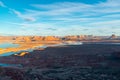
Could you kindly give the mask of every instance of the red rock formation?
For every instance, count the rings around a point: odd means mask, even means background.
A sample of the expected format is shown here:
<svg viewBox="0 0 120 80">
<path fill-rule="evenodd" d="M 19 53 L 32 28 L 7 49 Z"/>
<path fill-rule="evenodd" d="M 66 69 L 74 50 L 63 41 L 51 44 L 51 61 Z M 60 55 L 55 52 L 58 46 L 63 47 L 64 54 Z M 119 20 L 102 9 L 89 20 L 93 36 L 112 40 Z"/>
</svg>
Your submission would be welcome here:
<svg viewBox="0 0 120 80">
<path fill-rule="evenodd" d="M 48 41 L 59 41 L 60 39 L 60 38 L 53 36 L 48 36 L 43 38 L 45 39 L 43 40 Z"/>
</svg>

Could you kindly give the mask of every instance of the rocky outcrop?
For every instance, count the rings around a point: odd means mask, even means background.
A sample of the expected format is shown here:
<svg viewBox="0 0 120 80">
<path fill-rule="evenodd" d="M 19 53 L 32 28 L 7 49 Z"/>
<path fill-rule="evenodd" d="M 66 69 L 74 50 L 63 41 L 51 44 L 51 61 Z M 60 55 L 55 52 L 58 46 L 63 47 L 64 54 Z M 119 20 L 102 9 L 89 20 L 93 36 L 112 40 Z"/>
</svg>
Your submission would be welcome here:
<svg viewBox="0 0 120 80">
<path fill-rule="evenodd" d="M 16 56 L 21 56 L 21 57 L 26 55 L 30 53 L 28 52 L 22 52 L 18 54 L 13 54 Z"/>
<path fill-rule="evenodd" d="M 18 36 L 20 37 L 16 37 L 15 40 L 17 42 L 32 42 L 33 41 L 33 37 L 31 36 Z"/>
<path fill-rule="evenodd" d="M 47 41 L 59 41 L 61 39 L 58 37 L 52 36 L 51 36 L 44 37 L 44 40 Z"/>
<path fill-rule="evenodd" d="M 43 41 L 44 39 L 44 37 L 40 36 L 33 36 L 33 41 Z"/>
<path fill-rule="evenodd" d="M 118 37 L 114 34 L 113 34 L 108 38 L 111 39 L 116 39 Z"/>
<path fill-rule="evenodd" d="M 57 41 L 61 40 L 61 38 L 53 36 L 24 36 L 20 37 L 16 37 L 15 40 L 18 42 L 29 42 L 42 41 Z"/>
</svg>

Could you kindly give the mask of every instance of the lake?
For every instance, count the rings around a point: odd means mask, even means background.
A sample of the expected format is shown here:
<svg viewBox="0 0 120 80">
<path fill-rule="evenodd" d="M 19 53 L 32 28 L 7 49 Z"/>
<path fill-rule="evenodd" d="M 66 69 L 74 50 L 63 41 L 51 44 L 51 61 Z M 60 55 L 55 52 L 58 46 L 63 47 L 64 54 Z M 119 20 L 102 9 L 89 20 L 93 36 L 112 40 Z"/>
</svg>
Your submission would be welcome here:
<svg viewBox="0 0 120 80">
<path fill-rule="evenodd" d="M 4 48 L 2 49 L 13 47 L 18 47 L 19 45 L 19 44 L 7 43 L 1 43 L 0 46 L 0 48 Z"/>
<path fill-rule="evenodd" d="M 0 49 L 2 49 L 14 47 L 19 47 L 19 44 L 7 43 L 0 43 Z M 1 54 L 0 55 L 1 56 L 8 56 L 16 53 L 12 52 L 7 52 L 9 53 Z"/>
</svg>

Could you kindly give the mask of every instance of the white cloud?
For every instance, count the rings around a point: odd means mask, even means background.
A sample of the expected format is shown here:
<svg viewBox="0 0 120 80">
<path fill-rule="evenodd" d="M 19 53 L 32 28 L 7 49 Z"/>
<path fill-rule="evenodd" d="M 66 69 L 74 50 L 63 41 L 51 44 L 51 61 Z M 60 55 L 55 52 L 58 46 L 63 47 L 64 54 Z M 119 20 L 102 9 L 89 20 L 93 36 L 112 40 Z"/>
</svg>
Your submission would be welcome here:
<svg viewBox="0 0 120 80">
<path fill-rule="evenodd" d="M 1 0 L 0 3 L 0 7 L 6 7 L 6 6 Z"/>
<path fill-rule="evenodd" d="M 36 19 L 34 17 L 25 15 L 18 11 L 14 9 L 12 9 L 8 7 L 2 2 L 0 0 L 0 7 L 4 7 L 8 9 L 9 11 L 14 13 L 15 14 L 20 18 L 26 21 L 36 21 Z"/>
<path fill-rule="evenodd" d="M 107 18 L 106 16 L 107 16 L 114 13 L 116 15 L 118 15 L 120 12 L 120 8 L 119 10 L 120 5 L 119 2 L 120 0 L 109 0 L 105 2 L 101 2 L 96 4 L 88 4 L 82 3 L 66 2 L 61 3 L 45 4 L 46 5 L 40 4 L 34 4 L 30 5 L 37 9 L 25 9 L 25 10 L 24 14 L 22 11 L 22 13 L 18 11 L 14 10 L 12 10 L 17 16 L 27 21 L 36 21 L 34 20 L 39 19 L 43 20 L 45 16 L 46 18 L 47 16 L 46 20 L 53 20 L 74 21 L 83 21 L 87 22 L 99 20 L 103 21 L 108 19 Z M 109 18 L 108 20 L 110 20 Z"/>
<path fill-rule="evenodd" d="M 82 23 L 83 21 L 83 23 L 90 22 L 88 23 L 93 22 L 91 23 L 96 22 L 94 23 L 101 21 L 109 21 L 113 19 L 113 17 L 115 21 L 116 20 L 120 17 L 119 15 L 120 11 L 119 6 L 120 8 L 119 2 L 120 0 L 109 0 L 105 2 L 101 2 L 96 4 L 88 4 L 82 3 L 66 2 L 61 3 L 45 4 L 46 5 L 40 4 L 34 4 L 30 5 L 37 9 L 25 9 L 25 11 L 24 15 L 32 16 L 33 17 L 37 17 L 39 19 L 43 20 L 45 16 L 46 17 L 48 17 L 45 20 L 53 21 L 58 22 L 62 21 L 61 23 L 67 22 L 70 24 L 67 26 L 71 25 L 71 22 L 75 23 L 78 22 Z M 110 16 L 110 17 L 108 16 L 109 14 Z"/>
<path fill-rule="evenodd" d="M 10 9 L 10 11 L 11 11 L 15 14 L 20 18 L 26 21 L 36 21 L 36 19 L 35 18 L 31 16 L 25 15 L 18 11 L 13 9 Z"/>
<path fill-rule="evenodd" d="M 101 2 L 94 4 L 77 3 L 71 2 L 58 3 L 48 4 L 42 5 L 44 4 L 32 4 L 31 6 L 35 8 L 33 9 L 25 9 L 24 13 L 13 9 L 10 10 L 20 18 L 25 20 L 26 21 L 39 21 L 39 23 L 18 23 L 13 23 L 13 25 L 18 25 L 25 29 L 29 29 L 28 28 L 32 31 L 38 33 L 40 32 L 42 34 L 54 34 L 59 35 L 64 34 L 68 35 L 66 34 L 90 34 L 88 33 L 105 34 L 115 32 L 119 33 L 120 27 L 120 19 L 119 21 L 120 15 L 119 16 L 120 11 L 120 0 L 108 0 L 105 2 Z M 48 30 L 49 28 L 49 32 Z"/>
<path fill-rule="evenodd" d="M 44 15 L 47 15 L 48 12 L 48 16 L 50 14 L 54 14 L 52 15 L 56 14 L 60 15 L 60 14 L 64 15 L 62 14 L 69 14 L 78 13 L 82 13 L 82 15 L 88 13 L 86 14 L 96 13 L 96 15 L 107 13 L 120 12 L 120 8 L 119 10 L 120 4 L 119 5 L 120 1 L 120 0 L 109 0 L 106 2 L 101 2 L 97 4 L 93 4 L 95 5 L 91 4 L 77 3 L 70 2 L 58 3 L 57 3 L 45 5 L 37 4 L 33 4 L 32 6 L 38 9 L 45 9 L 45 11 L 39 11 L 37 12 L 42 12 L 47 13 Z"/>
</svg>

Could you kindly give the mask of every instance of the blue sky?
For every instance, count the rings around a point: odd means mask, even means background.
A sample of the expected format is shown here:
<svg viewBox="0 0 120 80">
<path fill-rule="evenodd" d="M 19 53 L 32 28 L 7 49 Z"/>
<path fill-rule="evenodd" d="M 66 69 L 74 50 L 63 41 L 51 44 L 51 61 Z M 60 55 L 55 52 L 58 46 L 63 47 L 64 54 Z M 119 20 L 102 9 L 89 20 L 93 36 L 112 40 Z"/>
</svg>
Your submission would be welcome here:
<svg viewBox="0 0 120 80">
<path fill-rule="evenodd" d="M 83 34 L 88 35 L 108 35 L 115 34 L 120 35 L 120 0 L 24 0 L 26 1 L 18 0 L 0 0 L 0 35 L 56 35 L 60 36 L 67 35 L 79 35 Z"/>
</svg>

